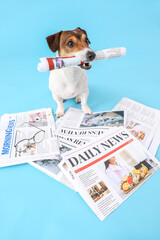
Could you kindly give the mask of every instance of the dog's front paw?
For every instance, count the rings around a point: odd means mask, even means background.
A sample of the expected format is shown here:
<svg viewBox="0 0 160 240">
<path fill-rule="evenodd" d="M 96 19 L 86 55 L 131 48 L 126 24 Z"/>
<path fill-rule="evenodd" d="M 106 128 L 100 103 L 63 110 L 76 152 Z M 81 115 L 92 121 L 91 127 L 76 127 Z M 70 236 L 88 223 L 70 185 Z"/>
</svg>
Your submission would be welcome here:
<svg viewBox="0 0 160 240">
<path fill-rule="evenodd" d="M 80 103 L 81 101 L 80 97 L 78 95 L 75 100 L 77 102 L 75 103 Z"/>
<path fill-rule="evenodd" d="M 83 112 L 86 114 L 92 115 L 91 114 L 93 113 L 91 109 L 87 106 L 83 107 L 82 108 Z"/>
<path fill-rule="evenodd" d="M 60 109 L 57 109 L 56 114 L 57 119 L 58 118 L 63 116 L 64 114 L 64 110 Z"/>
</svg>

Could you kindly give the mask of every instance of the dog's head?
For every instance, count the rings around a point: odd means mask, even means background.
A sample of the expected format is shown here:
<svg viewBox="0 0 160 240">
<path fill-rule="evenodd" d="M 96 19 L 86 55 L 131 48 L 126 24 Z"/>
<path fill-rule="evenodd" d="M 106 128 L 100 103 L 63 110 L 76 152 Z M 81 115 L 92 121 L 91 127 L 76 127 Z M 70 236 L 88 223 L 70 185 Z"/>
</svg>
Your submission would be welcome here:
<svg viewBox="0 0 160 240">
<path fill-rule="evenodd" d="M 52 52 L 54 52 L 58 51 L 58 55 L 61 56 L 66 57 L 75 56 L 79 58 L 83 61 L 89 62 L 94 60 L 94 59 L 96 55 L 94 51 L 89 47 L 90 42 L 87 35 L 86 31 L 78 27 L 74 30 L 70 31 L 61 31 L 55 34 L 51 35 L 46 38 L 48 45 Z M 80 67 L 86 70 L 89 70 L 91 68 L 91 64 L 89 63 L 85 63 L 82 65 L 80 65 Z"/>
</svg>

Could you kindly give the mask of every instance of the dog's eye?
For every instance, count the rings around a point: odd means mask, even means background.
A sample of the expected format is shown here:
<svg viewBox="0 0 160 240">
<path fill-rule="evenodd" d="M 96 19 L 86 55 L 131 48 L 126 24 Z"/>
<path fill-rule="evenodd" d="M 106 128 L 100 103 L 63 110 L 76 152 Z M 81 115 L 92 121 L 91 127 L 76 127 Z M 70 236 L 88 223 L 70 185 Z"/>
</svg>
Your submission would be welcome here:
<svg viewBox="0 0 160 240">
<path fill-rule="evenodd" d="M 66 44 L 71 48 L 75 46 L 75 43 L 72 41 L 70 41 Z"/>
<path fill-rule="evenodd" d="M 88 45 L 91 43 L 87 37 L 85 40 Z"/>
</svg>

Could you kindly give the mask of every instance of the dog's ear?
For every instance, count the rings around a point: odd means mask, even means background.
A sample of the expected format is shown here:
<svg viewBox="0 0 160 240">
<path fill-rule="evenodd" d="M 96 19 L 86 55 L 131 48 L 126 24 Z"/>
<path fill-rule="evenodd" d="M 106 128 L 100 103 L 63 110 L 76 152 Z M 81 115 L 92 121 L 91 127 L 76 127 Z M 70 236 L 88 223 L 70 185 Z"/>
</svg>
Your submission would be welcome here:
<svg viewBox="0 0 160 240">
<path fill-rule="evenodd" d="M 81 30 L 84 34 L 86 34 L 87 37 L 87 33 L 83 28 L 82 30 L 79 26 L 77 29 Z"/>
<path fill-rule="evenodd" d="M 59 48 L 60 36 L 62 32 L 63 31 L 61 31 L 57 33 L 49 36 L 47 37 L 46 38 L 47 42 L 49 47 L 52 52 L 56 52 L 58 49 Z"/>
</svg>

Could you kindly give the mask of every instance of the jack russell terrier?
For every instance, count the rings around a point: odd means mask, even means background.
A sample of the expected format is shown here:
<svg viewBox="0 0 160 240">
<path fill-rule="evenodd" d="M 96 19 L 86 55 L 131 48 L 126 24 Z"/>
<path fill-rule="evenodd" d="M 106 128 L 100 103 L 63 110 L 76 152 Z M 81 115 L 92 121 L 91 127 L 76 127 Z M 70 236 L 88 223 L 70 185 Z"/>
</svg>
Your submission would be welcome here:
<svg viewBox="0 0 160 240">
<path fill-rule="evenodd" d="M 76 102 L 79 103 L 81 102 L 82 109 L 85 114 L 92 114 L 91 110 L 87 104 L 87 99 L 89 94 L 88 83 L 87 75 L 85 70 L 89 70 L 91 67 L 91 63 L 85 63 L 79 66 L 75 66 L 59 69 L 51 71 L 49 79 L 49 87 L 52 93 L 53 98 L 57 103 L 56 117 L 60 117 L 64 115 L 64 109 L 63 100 L 71 98 L 76 97 Z M 94 51 L 89 47 L 90 42 L 87 36 L 87 32 L 79 27 L 72 31 L 61 31 L 55 34 L 51 35 L 46 38 L 48 45 L 52 52 L 58 51 L 57 56 L 61 56 L 66 57 L 74 56 L 78 57 L 82 61 L 89 61 L 89 62 L 94 60 L 96 55 Z"/>
</svg>

